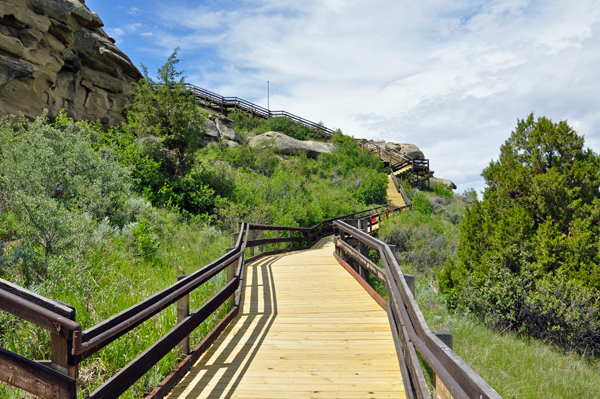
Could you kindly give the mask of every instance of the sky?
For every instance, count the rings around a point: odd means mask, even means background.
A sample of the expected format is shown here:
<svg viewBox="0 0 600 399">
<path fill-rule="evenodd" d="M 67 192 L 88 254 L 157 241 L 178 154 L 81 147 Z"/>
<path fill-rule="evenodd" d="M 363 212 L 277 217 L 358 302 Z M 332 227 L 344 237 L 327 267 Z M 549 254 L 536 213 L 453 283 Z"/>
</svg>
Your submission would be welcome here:
<svg viewBox="0 0 600 399">
<path fill-rule="evenodd" d="M 599 0 L 491 1 L 459 0 L 321 0 L 225 0 L 203 1 L 181 0 L 86 0 L 86 5 L 103 19 L 105 30 L 138 67 L 145 65 L 152 77 L 177 46 L 186 81 L 225 96 L 236 96 L 267 107 L 267 80 L 269 84 L 270 110 L 284 110 L 358 138 L 415 144 L 422 150 L 436 176 L 453 180 L 460 192 L 473 187 L 480 193 L 485 187 L 481 172 L 499 153 L 500 145 L 508 138 L 520 120 L 532 113 L 558 121 L 565 120 L 585 137 L 587 147 L 600 153 L 600 4 Z"/>
</svg>

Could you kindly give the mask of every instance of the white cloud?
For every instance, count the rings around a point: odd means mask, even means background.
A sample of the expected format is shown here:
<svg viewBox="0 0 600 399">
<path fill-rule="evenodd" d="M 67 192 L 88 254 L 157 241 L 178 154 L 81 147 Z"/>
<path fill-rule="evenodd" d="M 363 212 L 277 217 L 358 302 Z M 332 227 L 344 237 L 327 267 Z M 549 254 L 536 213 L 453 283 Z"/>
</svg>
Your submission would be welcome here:
<svg viewBox="0 0 600 399">
<path fill-rule="evenodd" d="M 600 76 L 597 71 L 600 60 L 600 5 L 597 1 L 467 0 L 448 2 L 439 0 L 413 1 L 353 1 L 330 0 L 298 2 L 289 0 L 250 0 L 229 8 L 169 6 L 169 12 L 158 11 L 162 21 L 154 32 L 158 45 L 168 52 L 177 46 L 181 47 L 189 80 L 224 95 L 234 95 L 266 105 L 266 80 L 271 81 L 271 109 L 282 109 L 342 130 L 354 136 L 415 143 L 423 149 L 437 175 L 455 180 L 461 190 L 471 186 L 482 189 L 481 169 L 499 153 L 499 147 L 520 119 L 532 111 L 558 120 L 567 118 L 586 139 L 587 145 L 600 152 Z"/>
</svg>

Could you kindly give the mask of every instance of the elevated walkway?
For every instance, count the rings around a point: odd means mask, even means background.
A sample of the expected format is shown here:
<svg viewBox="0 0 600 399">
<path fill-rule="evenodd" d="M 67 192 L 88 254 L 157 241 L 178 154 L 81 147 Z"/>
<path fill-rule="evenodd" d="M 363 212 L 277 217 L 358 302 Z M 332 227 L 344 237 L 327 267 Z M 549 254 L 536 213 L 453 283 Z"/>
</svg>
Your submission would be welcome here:
<svg viewBox="0 0 600 399">
<path fill-rule="evenodd" d="M 241 311 L 210 348 L 171 392 L 169 398 L 406 398 L 404 387 L 387 313 L 335 259 L 333 237 L 325 237 L 310 249 L 289 254 L 266 257 L 248 265 L 242 291 Z"/>
<path fill-rule="evenodd" d="M 406 206 L 406 202 L 401 193 L 397 189 L 391 176 L 392 175 L 388 176 L 387 197 L 387 202 L 394 208 Z"/>
</svg>

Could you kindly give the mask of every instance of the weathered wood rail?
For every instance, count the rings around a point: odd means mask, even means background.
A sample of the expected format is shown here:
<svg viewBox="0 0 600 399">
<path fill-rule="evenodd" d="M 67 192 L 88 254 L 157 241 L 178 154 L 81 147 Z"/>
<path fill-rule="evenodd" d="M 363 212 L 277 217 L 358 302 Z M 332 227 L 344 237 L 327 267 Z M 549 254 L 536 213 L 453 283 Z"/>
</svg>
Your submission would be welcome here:
<svg viewBox="0 0 600 399">
<path fill-rule="evenodd" d="M 285 117 L 293 120 L 313 129 L 320 131 L 326 136 L 331 136 L 334 131 L 320 123 L 316 123 L 282 110 L 273 111 L 237 97 L 225 97 L 215 93 L 191 84 L 185 84 L 188 86 L 198 102 L 207 107 L 223 112 L 231 110 L 240 110 L 261 118 L 267 119 L 273 117 Z"/>
</svg>

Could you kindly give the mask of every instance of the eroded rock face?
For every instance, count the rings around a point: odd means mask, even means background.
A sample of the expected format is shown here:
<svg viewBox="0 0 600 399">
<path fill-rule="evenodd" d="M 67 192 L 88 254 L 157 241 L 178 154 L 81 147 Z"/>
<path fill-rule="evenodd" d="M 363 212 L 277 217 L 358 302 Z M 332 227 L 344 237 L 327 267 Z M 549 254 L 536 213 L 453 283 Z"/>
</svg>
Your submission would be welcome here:
<svg viewBox="0 0 600 399">
<path fill-rule="evenodd" d="M 103 23 L 96 13 L 89 10 L 83 0 L 0 0 L 0 114 L 17 114 L 21 111 L 25 116 L 36 117 L 45 109 L 56 115 L 63 108 L 67 110 L 68 115 L 78 120 L 86 119 L 93 120 L 99 119 L 104 123 L 116 124 L 123 120 L 123 108 L 131 100 L 129 95 L 133 90 L 132 83 L 143 77 L 127 56 L 114 45 L 114 41 L 101 29 Z"/>
<path fill-rule="evenodd" d="M 270 131 L 263 134 L 252 137 L 249 141 L 249 145 L 253 147 L 271 147 L 278 148 L 281 153 L 287 155 L 297 155 L 302 152 L 306 153 L 307 157 L 316 158 L 323 153 L 331 153 L 337 148 L 334 144 L 330 143 L 310 141 L 302 141 L 294 139 L 282 133 Z"/>
<path fill-rule="evenodd" d="M 387 142 L 383 140 L 373 141 L 373 143 L 381 147 L 389 150 L 398 152 L 408 156 L 414 159 L 426 159 L 423 153 L 416 145 L 407 143 L 399 143 Z"/>
<path fill-rule="evenodd" d="M 215 141 L 223 140 L 230 146 L 238 146 L 244 141 L 234 129 L 234 121 L 219 114 L 212 114 L 209 119 L 204 119 L 203 123 L 206 129 L 205 135 L 202 139 L 205 143 L 205 145 Z"/>
</svg>

